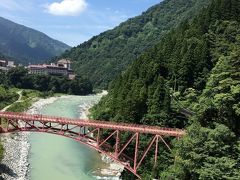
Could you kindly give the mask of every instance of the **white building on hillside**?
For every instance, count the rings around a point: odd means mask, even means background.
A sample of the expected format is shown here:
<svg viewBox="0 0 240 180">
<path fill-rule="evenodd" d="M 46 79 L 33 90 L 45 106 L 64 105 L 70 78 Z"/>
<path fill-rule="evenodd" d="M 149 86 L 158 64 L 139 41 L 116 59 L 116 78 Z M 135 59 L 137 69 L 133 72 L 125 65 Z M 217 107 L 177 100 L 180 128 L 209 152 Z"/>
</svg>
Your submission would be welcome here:
<svg viewBox="0 0 240 180">
<path fill-rule="evenodd" d="M 0 61 L 0 70 L 5 71 L 7 71 L 12 68 L 15 67 L 14 62 L 15 61 L 1 60 Z"/>
<path fill-rule="evenodd" d="M 73 70 L 71 68 L 71 61 L 67 59 L 61 59 L 55 64 L 56 63 L 52 63 L 49 65 L 45 64 L 41 65 L 30 65 L 28 66 L 29 74 L 38 74 L 53 75 L 66 76 L 70 79 L 74 79 L 75 77 Z"/>
</svg>

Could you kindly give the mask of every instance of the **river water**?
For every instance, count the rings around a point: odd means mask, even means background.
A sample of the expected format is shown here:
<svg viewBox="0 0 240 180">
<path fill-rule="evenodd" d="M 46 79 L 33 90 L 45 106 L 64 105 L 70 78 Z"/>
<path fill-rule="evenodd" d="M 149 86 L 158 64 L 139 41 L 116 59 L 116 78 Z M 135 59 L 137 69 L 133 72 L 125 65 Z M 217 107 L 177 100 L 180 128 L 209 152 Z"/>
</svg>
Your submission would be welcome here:
<svg viewBox="0 0 240 180">
<path fill-rule="evenodd" d="M 73 140 L 55 135 L 34 133 L 30 135 L 30 142 L 31 146 L 29 154 L 29 161 L 30 165 L 29 178 L 31 180 L 88 180 L 95 179 L 92 174 L 92 172 L 103 165 L 100 155 L 95 151 Z M 84 117 L 84 110 L 90 105 L 100 100 L 101 96 L 99 95 L 93 95 L 89 96 L 71 96 L 63 97 L 58 99 L 54 102 L 43 107 L 40 111 L 41 114 L 57 116 L 73 118 L 79 118 L 80 116 Z"/>
</svg>

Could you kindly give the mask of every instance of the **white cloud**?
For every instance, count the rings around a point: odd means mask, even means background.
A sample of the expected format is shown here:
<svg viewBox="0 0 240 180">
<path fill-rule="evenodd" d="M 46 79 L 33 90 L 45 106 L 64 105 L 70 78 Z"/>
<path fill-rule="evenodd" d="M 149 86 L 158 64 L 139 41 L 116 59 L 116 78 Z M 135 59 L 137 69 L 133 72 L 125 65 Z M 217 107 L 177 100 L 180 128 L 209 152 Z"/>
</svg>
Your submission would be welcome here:
<svg viewBox="0 0 240 180">
<path fill-rule="evenodd" d="M 55 2 L 50 4 L 46 6 L 47 10 L 47 12 L 54 15 L 65 16 L 74 16 L 78 15 L 82 12 L 87 8 L 87 4 L 85 0 L 64 0 L 60 2 Z"/>
</svg>

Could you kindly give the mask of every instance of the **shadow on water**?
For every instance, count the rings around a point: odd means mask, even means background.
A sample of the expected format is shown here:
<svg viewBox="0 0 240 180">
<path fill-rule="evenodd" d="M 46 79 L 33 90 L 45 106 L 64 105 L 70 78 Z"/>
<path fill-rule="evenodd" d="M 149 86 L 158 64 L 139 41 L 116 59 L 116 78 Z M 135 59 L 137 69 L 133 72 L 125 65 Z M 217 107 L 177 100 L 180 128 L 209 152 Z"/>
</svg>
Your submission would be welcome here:
<svg viewBox="0 0 240 180">
<path fill-rule="evenodd" d="M 17 177 L 17 176 L 16 172 L 15 174 L 13 170 L 4 164 L 0 164 L 0 180 L 4 180 L 4 177 L 3 179 L 2 174 L 6 174 L 12 177 Z"/>
</svg>

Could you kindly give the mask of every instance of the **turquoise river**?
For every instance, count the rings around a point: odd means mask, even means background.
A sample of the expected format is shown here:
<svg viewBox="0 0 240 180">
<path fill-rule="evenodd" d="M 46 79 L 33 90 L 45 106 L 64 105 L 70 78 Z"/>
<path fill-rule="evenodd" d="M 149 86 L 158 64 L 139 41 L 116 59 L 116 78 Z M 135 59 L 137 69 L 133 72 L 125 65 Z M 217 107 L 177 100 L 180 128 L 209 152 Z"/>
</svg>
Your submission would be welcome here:
<svg viewBox="0 0 240 180">
<path fill-rule="evenodd" d="M 97 179 L 93 176 L 92 172 L 104 165 L 101 160 L 101 156 L 95 151 L 73 140 L 55 135 L 34 133 L 30 135 L 30 142 L 31 146 L 29 156 L 30 169 L 29 174 L 29 179 L 32 180 L 84 180 Z M 47 115 L 59 116 L 73 118 L 78 118 L 86 111 L 86 107 L 98 101 L 102 97 L 99 95 L 92 95 L 90 96 L 68 96 L 63 98 L 59 98 L 54 102 L 43 107 L 40 111 L 40 113 Z"/>
</svg>

